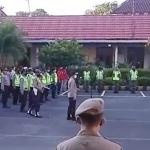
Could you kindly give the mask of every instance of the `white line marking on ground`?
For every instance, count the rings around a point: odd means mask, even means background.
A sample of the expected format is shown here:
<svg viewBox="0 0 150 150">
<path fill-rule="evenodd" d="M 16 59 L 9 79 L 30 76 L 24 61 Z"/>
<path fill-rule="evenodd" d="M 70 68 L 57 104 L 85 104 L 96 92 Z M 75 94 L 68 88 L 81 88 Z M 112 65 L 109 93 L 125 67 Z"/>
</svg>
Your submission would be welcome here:
<svg viewBox="0 0 150 150">
<path fill-rule="evenodd" d="M 131 95 L 132 96 L 128 95 L 130 96 L 122 95 L 107 95 L 109 96 L 104 95 L 103 97 L 107 97 L 105 98 L 109 97 L 107 98 L 111 97 L 116 98 L 114 97 L 119 98 L 124 98 L 122 97 L 127 98 L 138 98 L 136 97 L 142 98 L 143 96 L 142 95 L 140 96 L 141 95 L 136 96 L 135 94 L 135 96 Z M 91 95 L 78 95 L 78 97 L 90 97 Z M 96 97 L 100 97 L 102 95 L 92 95 L 92 96 Z M 67 97 L 67 95 L 63 95 L 64 98 L 64 96 Z M 150 96 L 145 96 L 146 97 L 150 97 Z"/>
<path fill-rule="evenodd" d="M 103 97 L 106 91 L 104 90 L 101 95 Z"/>
<path fill-rule="evenodd" d="M 147 97 L 146 96 L 141 90 L 140 92 L 143 97 Z"/>
<path fill-rule="evenodd" d="M 73 136 L 58 136 L 60 135 L 56 136 L 44 135 L 28 135 L 24 134 L 20 135 L 12 135 L 8 134 L 4 135 L 5 134 L 0 134 L 0 137 L 23 137 L 38 138 L 67 138 L 68 139 L 72 137 Z M 127 140 L 140 141 L 150 141 L 150 139 L 146 138 L 148 139 L 140 138 L 119 138 L 111 137 L 107 137 L 107 139 L 123 140 Z"/>
<path fill-rule="evenodd" d="M 150 119 L 149 121 L 144 121 L 140 120 L 142 121 L 138 120 L 129 120 L 123 119 L 125 120 L 121 119 L 123 120 L 119 119 L 107 119 L 107 116 L 106 118 L 106 123 L 109 122 L 125 122 L 138 123 L 148 123 L 146 124 L 150 123 Z M 25 120 L 29 119 L 30 120 L 34 120 L 31 118 L 27 118 L 23 117 L 25 118 L 21 117 L 16 117 L 18 118 L 14 117 L 0 117 L 0 119 L 4 119 L 3 122 L 5 119 L 9 119 L 10 121 L 10 119 L 15 120 Z M 49 118 L 40 118 L 40 120 L 49 120 Z M 36 120 L 39 121 L 39 119 Z"/>
</svg>

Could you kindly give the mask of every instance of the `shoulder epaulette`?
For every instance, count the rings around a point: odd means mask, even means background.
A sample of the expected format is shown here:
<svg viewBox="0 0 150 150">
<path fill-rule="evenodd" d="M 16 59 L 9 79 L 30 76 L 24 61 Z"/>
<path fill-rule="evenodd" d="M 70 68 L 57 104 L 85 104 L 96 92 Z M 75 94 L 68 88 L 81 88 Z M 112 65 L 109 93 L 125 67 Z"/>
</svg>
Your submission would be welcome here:
<svg viewBox="0 0 150 150">
<path fill-rule="evenodd" d="M 119 145 L 121 147 L 122 147 L 121 144 L 115 141 L 108 139 L 106 137 L 102 137 L 105 139 L 113 143 L 115 143 Z M 121 150 L 122 150 L 122 149 L 121 148 Z"/>
</svg>

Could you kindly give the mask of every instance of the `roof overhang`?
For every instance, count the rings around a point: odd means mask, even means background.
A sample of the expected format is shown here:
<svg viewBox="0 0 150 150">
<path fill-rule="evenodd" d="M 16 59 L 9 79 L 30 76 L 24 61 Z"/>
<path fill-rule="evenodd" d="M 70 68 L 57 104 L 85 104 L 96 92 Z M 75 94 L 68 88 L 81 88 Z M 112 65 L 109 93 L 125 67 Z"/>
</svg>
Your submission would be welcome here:
<svg viewBox="0 0 150 150">
<path fill-rule="evenodd" d="M 77 40 L 78 43 L 146 43 L 149 41 L 147 40 Z M 46 43 L 55 42 L 55 40 L 26 40 L 26 42 L 33 43 Z M 69 39 L 68 41 L 70 41 Z"/>
</svg>

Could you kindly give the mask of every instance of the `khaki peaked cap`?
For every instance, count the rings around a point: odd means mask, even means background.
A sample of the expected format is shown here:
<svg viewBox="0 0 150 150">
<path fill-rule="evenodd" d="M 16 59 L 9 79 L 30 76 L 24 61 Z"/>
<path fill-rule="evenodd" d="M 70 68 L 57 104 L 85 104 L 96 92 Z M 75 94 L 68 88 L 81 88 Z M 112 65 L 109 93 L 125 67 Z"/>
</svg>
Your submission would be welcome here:
<svg viewBox="0 0 150 150">
<path fill-rule="evenodd" d="M 89 99 L 88 99 L 81 103 L 77 109 L 75 115 L 78 116 L 82 114 L 86 114 L 97 115 L 103 113 L 104 107 L 104 100 L 100 98 L 91 98 Z"/>
</svg>

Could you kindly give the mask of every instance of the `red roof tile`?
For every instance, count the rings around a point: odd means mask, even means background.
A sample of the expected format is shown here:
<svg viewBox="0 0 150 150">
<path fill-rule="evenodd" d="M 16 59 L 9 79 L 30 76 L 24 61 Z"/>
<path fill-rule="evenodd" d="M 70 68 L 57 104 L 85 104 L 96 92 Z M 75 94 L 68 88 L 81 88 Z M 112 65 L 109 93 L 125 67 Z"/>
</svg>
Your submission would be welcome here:
<svg viewBox="0 0 150 150">
<path fill-rule="evenodd" d="M 30 40 L 45 40 L 66 39 L 70 39 L 74 38 L 78 40 L 113 40 L 111 39 L 127 40 L 134 39 L 132 40 L 138 39 L 143 40 L 141 39 L 147 40 L 150 35 L 150 15 L 144 15 L 132 16 L 126 15 L 128 16 L 122 15 L 110 15 L 106 16 L 60 16 L 38 17 L 13 17 L 14 20 L 17 26 L 23 30 L 24 32 L 28 33 L 27 39 Z"/>
<path fill-rule="evenodd" d="M 144 14 L 145 13 L 149 13 L 150 15 L 150 0 L 127 0 L 121 4 L 116 10 L 114 10 L 113 14 L 125 14 L 132 13 L 133 11 L 133 5 L 134 7 L 134 13 Z"/>
</svg>

